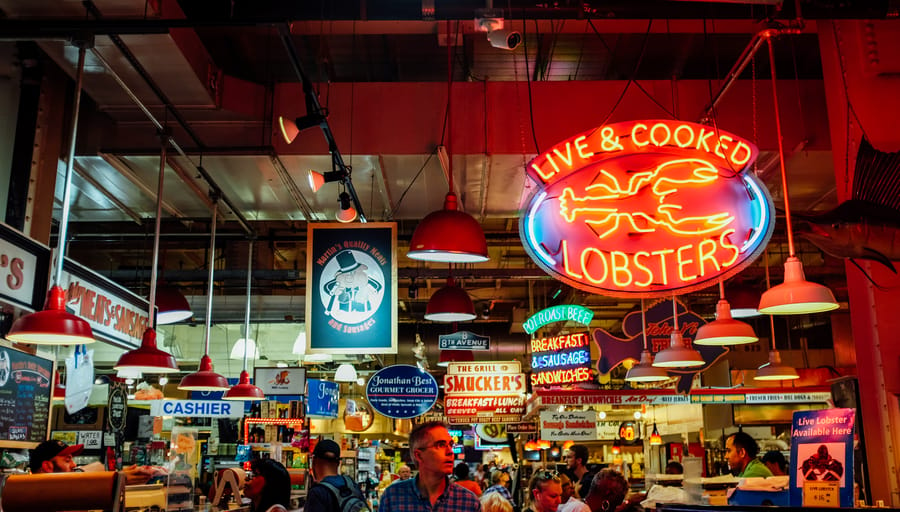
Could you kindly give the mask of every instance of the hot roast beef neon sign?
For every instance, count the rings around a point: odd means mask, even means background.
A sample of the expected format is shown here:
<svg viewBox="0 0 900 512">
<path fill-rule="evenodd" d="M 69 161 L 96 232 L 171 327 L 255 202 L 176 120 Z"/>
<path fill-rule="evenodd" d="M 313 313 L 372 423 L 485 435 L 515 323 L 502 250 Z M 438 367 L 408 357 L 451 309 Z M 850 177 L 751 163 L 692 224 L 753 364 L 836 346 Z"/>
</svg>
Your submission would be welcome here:
<svg viewBox="0 0 900 512">
<path fill-rule="evenodd" d="M 709 126 L 677 121 L 658 120 L 618 123 L 585 132 L 560 143 L 534 159 L 525 170 L 539 186 L 520 216 L 520 234 L 530 255 L 543 269 L 579 289 L 614 296 L 662 296 L 702 289 L 741 270 L 761 253 L 773 232 L 773 204 L 765 187 L 748 169 L 757 157 L 758 149 L 747 140 Z"/>
</svg>

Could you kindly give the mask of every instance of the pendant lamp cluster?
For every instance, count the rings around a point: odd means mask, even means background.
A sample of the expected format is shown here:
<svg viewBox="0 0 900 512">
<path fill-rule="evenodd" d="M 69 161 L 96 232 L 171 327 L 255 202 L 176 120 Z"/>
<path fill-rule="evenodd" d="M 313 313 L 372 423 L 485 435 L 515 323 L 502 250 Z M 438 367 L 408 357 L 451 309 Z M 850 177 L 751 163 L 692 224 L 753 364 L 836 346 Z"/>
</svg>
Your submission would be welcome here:
<svg viewBox="0 0 900 512">
<path fill-rule="evenodd" d="M 84 73 L 86 49 L 89 43 L 79 42 L 79 48 L 76 81 L 71 119 L 69 143 L 62 197 L 62 205 L 59 228 L 55 267 L 45 305 L 43 310 L 19 317 L 12 325 L 6 336 L 8 340 L 17 343 L 45 345 L 75 345 L 95 342 L 92 330 L 87 321 L 66 311 L 66 292 L 61 286 L 64 256 L 66 252 L 67 231 L 77 129 Z"/>
<path fill-rule="evenodd" d="M 243 347 L 243 367 L 239 378 L 239 382 L 224 393 L 223 399 L 228 400 L 263 400 L 265 396 L 262 390 L 258 387 L 250 383 L 250 379 L 248 371 L 248 362 L 251 343 L 253 345 L 254 355 L 256 359 L 256 345 L 250 337 L 250 308 L 252 276 L 253 248 L 253 240 L 249 240 L 248 255 L 247 278 L 246 290 L 245 315 L 243 330 L 243 338 L 244 342 Z"/>
<path fill-rule="evenodd" d="M 209 252 L 208 271 L 207 306 L 206 311 L 204 339 L 204 352 L 197 371 L 184 377 L 178 385 L 178 389 L 196 391 L 225 391 L 229 389 L 227 379 L 213 370 L 212 360 L 209 356 L 210 330 L 211 326 L 214 269 L 215 261 L 215 240 L 217 216 L 218 197 L 212 196 L 213 207 L 210 226 L 211 234 L 211 239 Z"/>
</svg>

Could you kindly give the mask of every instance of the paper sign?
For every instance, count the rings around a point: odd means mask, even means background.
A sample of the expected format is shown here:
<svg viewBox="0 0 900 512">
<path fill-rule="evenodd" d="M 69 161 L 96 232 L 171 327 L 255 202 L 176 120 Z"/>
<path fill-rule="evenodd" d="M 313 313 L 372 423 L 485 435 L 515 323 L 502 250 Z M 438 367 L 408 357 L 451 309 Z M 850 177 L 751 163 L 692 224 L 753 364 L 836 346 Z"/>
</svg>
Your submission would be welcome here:
<svg viewBox="0 0 900 512">
<path fill-rule="evenodd" d="M 79 444 L 83 444 L 85 449 L 100 449 L 103 433 L 100 431 L 78 431 L 77 442 Z"/>
<path fill-rule="evenodd" d="M 816 481 L 806 481 L 803 485 L 803 494 L 802 507 L 832 507 L 836 508 L 840 507 L 840 487 L 838 482 Z"/>
<path fill-rule="evenodd" d="M 560 441 L 572 440 L 577 441 L 590 441 L 597 440 L 597 424 L 595 411 L 578 411 L 566 412 L 542 411 L 540 415 L 541 440 Z"/>
</svg>

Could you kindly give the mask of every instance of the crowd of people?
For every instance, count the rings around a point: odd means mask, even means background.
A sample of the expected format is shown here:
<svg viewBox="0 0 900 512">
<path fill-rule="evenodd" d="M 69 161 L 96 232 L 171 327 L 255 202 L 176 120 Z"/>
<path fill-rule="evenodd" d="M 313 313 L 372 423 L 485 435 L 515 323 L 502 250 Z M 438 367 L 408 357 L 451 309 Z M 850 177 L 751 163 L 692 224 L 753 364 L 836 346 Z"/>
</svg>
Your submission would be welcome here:
<svg viewBox="0 0 900 512">
<path fill-rule="evenodd" d="M 468 512 L 633 512 L 641 510 L 637 499 L 625 500 L 630 488 L 622 473 L 611 469 L 603 469 L 596 473 L 589 471 L 587 446 L 574 444 L 565 453 L 566 470 L 562 473 L 538 467 L 522 491 L 523 503 L 516 504 L 510 469 L 494 462 L 478 465 L 473 473 L 465 462 L 456 462 L 453 439 L 445 424 L 436 421 L 418 424 L 409 435 L 410 458 L 418 472 L 414 477 L 412 467 L 404 464 L 397 471 L 398 478 L 385 487 L 379 504 L 367 501 L 358 485 L 340 472 L 341 450 L 337 443 L 328 439 L 318 441 L 310 455 L 310 475 L 314 483 L 308 492 L 303 511 L 310 512 L 342 510 L 366 511 L 376 505 L 379 512 Z M 242 492 L 249 499 L 251 512 L 286 512 L 290 509 L 291 487 L 290 475 L 283 465 L 272 459 L 253 460 Z M 758 459 L 759 446 L 752 437 L 743 432 L 737 432 L 726 439 L 726 460 L 735 475 L 742 478 L 785 474 L 787 464 L 781 452 L 773 451 Z M 79 471 L 73 459 L 84 447 L 51 440 L 41 444 L 30 453 L 31 473 L 46 473 Z M 827 446 L 823 445 L 804 464 L 804 470 L 823 480 L 842 473 L 842 467 L 829 456 Z M 148 467 L 133 466 L 122 470 L 128 483 L 144 483 L 152 473 Z M 664 471 L 670 474 L 683 473 L 680 463 L 670 462 Z"/>
</svg>

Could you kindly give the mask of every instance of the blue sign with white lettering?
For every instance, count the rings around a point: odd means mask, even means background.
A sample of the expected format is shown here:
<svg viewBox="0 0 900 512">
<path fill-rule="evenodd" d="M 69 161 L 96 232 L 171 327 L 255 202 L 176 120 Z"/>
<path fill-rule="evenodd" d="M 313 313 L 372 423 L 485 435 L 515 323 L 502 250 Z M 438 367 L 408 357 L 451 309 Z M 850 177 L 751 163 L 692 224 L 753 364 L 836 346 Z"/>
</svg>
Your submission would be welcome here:
<svg viewBox="0 0 900 512">
<path fill-rule="evenodd" d="M 308 395 L 307 408 L 307 415 L 312 416 L 335 418 L 338 416 L 339 388 L 337 383 L 318 379 L 307 379 L 307 391 Z"/>
<path fill-rule="evenodd" d="M 370 377 L 366 387 L 367 400 L 376 411 L 385 416 L 397 419 L 404 419 L 417 417 L 430 410 L 437 400 L 438 390 L 438 383 L 432 375 L 416 366 L 408 365 L 394 365 L 382 369 Z"/>
<path fill-rule="evenodd" d="M 439 350 L 478 350 L 485 351 L 490 349 L 490 337 L 484 336 L 467 331 L 460 331 L 455 333 L 446 335 L 439 335 Z"/>
<path fill-rule="evenodd" d="M 196 400 L 178 400 L 163 399 L 151 401 L 151 415 L 156 416 L 195 417 L 239 417 L 243 415 L 244 411 L 243 404 L 230 401 Z"/>
</svg>

